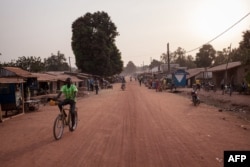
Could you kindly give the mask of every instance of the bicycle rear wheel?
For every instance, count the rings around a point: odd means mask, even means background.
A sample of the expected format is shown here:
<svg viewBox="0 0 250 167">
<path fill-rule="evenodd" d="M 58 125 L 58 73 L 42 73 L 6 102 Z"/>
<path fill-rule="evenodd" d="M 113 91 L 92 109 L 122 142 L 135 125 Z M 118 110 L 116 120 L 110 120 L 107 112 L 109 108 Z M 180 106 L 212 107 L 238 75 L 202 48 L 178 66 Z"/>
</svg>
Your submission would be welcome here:
<svg viewBox="0 0 250 167">
<path fill-rule="evenodd" d="M 63 117 L 60 113 L 56 118 L 54 122 L 53 130 L 53 134 L 55 139 L 58 140 L 62 137 L 64 128 L 64 126 Z"/>
<path fill-rule="evenodd" d="M 78 118 L 77 109 L 75 112 L 75 125 L 72 124 L 72 119 L 71 118 L 72 116 L 70 112 L 69 113 L 68 121 L 69 123 L 69 129 L 70 131 L 74 131 L 76 129 L 78 122 Z"/>
</svg>

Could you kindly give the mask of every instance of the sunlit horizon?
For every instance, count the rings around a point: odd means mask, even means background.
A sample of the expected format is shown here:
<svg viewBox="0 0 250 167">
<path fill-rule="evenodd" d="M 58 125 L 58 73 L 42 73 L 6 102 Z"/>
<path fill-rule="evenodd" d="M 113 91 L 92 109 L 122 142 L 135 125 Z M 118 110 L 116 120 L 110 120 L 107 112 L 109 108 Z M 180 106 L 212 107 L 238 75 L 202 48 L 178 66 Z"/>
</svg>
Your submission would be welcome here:
<svg viewBox="0 0 250 167">
<path fill-rule="evenodd" d="M 9 62 L 23 56 L 32 56 L 41 57 L 42 60 L 60 51 L 66 58 L 71 57 L 71 64 L 75 67 L 75 61 L 71 46 L 72 31 L 71 26 L 74 21 L 88 12 L 93 13 L 99 11 L 104 11 L 109 15 L 113 23 L 117 26 L 117 30 L 120 34 L 116 39 L 116 44 L 122 55 L 122 59 L 125 67 L 130 60 L 137 66 L 145 65 L 149 65 L 151 60 L 159 60 L 162 53 L 166 52 L 168 42 L 170 47 L 170 52 L 174 52 L 179 46 L 187 52 L 199 47 L 211 40 L 237 22 L 244 16 L 250 12 L 250 0 L 233 0 L 229 1 L 223 0 L 192 0 L 188 1 L 180 0 L 173 1 L 159 0 L 157 3 L 149 0 L 139 0 L 135 2 L 131 0 L 121 1 L 109 0 L 105 2 L 99 0 L 95 0 L 87 2 L 79 0 L 74 1 L 50 1 L 46 0 L 42 1 L 34 1 L 26 0 L 22 1 L 14 0 L 2 0 L 0 3 L 0 16 L 1 22 L 0 37 L 0 62 Z M 237 48 L 242 38 L 243 32 L 250 30 L 250 15 L 215 40 L 209 43 L 218 51 L 231 45 L 233 48 Z M 199 50 L 198 49 L 186 54 L 194 57 Z"/>
</svg>

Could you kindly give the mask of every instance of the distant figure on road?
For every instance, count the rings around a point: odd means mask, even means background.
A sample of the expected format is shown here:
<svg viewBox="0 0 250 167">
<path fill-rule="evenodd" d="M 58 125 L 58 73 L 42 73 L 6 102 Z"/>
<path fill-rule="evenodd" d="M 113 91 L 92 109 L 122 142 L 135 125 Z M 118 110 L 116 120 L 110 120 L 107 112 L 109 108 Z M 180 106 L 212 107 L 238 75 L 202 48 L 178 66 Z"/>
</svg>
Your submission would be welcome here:
<svg viewBox="0 0 250 167">
<path fill-rule="evenodd" d="M 139 77 L 139 83 L 141 87 L 142 80 L 142 76 Z"/>
<path fill-rule="evenodd" d="M 98 93 L 99 87 L 99 83 L 97 77 L 94 82 L 94 85 L 95 89 L 97 95 Z"/>
<path fill-rule="evenodd" d="M 122 82 L 121 87 L 122 90 L 125 90 L 125 85 L 126 81 L 124 77 L 122 77 L 121 82 Z"/>
<path fill-rule="evenodd" d="M 247 86 L 245 82 L 243 81 L 242 80 L 241 87 L 241 92 L 245 93 L 247 89 Z"/>
<path fill-rule="evenodd" d="M 221 84 L 221 90 L 223 91 L 225 86 L 224 83 L 224 79 L 222 79 Z"/>
</svg>

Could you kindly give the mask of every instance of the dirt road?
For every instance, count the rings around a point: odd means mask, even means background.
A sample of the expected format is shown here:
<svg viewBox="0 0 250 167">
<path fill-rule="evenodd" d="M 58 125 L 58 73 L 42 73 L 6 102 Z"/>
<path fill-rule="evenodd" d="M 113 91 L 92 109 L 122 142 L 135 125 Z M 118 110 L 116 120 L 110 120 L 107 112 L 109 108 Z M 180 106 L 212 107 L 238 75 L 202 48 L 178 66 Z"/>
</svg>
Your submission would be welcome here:
<svg viewBox="0 0 250 167">
<path fill-rule="evenodd" d="M 0 166 L 9 167 L 45 167 L 55 166 L 68 167 L 74 166 L 77 167 L 192 167 L 223 167 L 223 150 L 250 150 L 250 123 L 226 112 L 218 112 L 217 108 L 202 103 L 199 107 L 194 107 L 188 98 L 171 93 L 165 92 L 156 92 L 143 86 L 140 87 L 137 82 L 127 82 L 127 87 L 125 91 L 120 90 L 120 84 L 115 84 L 113 89 L 101 90 L 98 95 L 92 93 L 86 97 L 78 99 L 78 105 L 79 123 L 75 132 L 71 132 L 67 129 L 64 130 L 64 134 L 62 139 L 58 141 L 54 140 L 52 132 L 53 121 L 58 113 L 57 106 L 44 106 L 37 112 L 33 112 L 22 115 L 6 121 L 0 124 L 0 139 L 1 143 L 0 156 Z"/>
</svg>

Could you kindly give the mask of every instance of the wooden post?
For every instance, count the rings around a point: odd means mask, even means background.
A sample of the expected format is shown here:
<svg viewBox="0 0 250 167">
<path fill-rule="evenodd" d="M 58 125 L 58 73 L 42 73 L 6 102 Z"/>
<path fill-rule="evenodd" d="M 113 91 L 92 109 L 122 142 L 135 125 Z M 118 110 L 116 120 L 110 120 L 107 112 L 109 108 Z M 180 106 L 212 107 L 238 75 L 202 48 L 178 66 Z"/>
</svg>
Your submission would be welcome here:
<svg viewBox="0 0 250 167">
<path fill-rule="evenodd" d="M 69 59 L 70 71 L 71 73 L 71 65 L 70 56 Z"/>
<path fill-rule="evenodd" d="M 169 48 L 169 43 L 167 43 L 167 51 L 168 65 L 168 74 L 170 74 L 170 61 Z"/>
<path fill-rule="evenodd" d="M 229 52 L 228 50 L 228 56 L 226 65 L 225 74 L 224 84 L 228 84 L 228 64 L 230 59 L 231 47 L 231 43 L 230 46 L 228 48 Z"/>
<path fill-rule="evenodd" d="M 0 123 L 3 122 L 2 116 L 1 103 L 0 106 Z"/>
<path fill-rule="evenodd" d="M 22 82 L 21 85 L 21 93 L 22 101 L 21 99 L 22 103 L 21 106 L 22 104 L 22 113 L 24 113 L 24 100 L 25 102 L 24 95 L 24 89 L 23 91 L 24 87 Z"/>
</svg>

